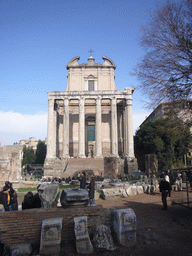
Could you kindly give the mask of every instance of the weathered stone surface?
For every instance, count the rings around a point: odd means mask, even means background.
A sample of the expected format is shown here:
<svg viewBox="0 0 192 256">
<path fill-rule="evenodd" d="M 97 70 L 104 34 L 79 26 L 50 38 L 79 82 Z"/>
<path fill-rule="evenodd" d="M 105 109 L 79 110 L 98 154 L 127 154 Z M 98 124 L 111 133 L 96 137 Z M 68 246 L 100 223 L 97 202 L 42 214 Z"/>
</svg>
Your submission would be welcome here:
<svg viewBox="0 0 192 256">
<path fill-rule="evenodd" d="M 31 255 L 32 251 L 32 249 L 31 244 L 15 244 L 10 246 L 11 255 L 14 256 L 27 256 Z"/>
<path fill-rule="evenodd" d="M 95 194 L 94 199 L 97 200 L 99 199 L 100 195 L 99 193 L 95 191 Z"/>
<path fill-rule="evenodd" d="M 120 196 L 125 195 L 125 189 L 117 188 L 110 188 L 108 189 L 102 189 L 101 192 L 101 198 L 105 200 L 105 199 L 117 196 Z"/>
<path fill-rule="evenodd" d="M 114 210 L 112 213 L 112 223 L 111 221 L 112 227 L 112 232 L 113 236 L 117 243 L 118 243 L 124 246 L 131 246 L 135 244 L 136 242 L 136 216 L 134 212 L 131 208 L 126 209 Z"/>
<path fill-rule="evenodd" d="M 52 256 L 58 256 L 60 252 L 61 234 L 62 226 L 62 222 L 63 218 L 53 218 L 51 219 L 47 219 L 42 221 L 41 237 L 40 250 L 40 255 L 43 256 L 51 255 Z"/>
<path fill-rule="evenodd" d="M 137 195 L 137 186 L 133 185 L 127 188 L 126 192 L 128 196 L 132 196 Z"/>
<path fill-rule="evenodd" d="M 148 185 L 146 183 L 145 185 L 144 183 L 143 188 L 144 193 L 147 193 L 148 189 Z"/>
<path fill-rule="evenodd" d="M 57 184 L 42 184 L 38 189 L 38 190 L 42 205 L 42 208 L 46 209 L 50 209 L 58 207 L 57 206 L 58 201 L 59 197 L 59 185 Z"/>
<path fill-rule="evenodd" d="M 100 226 L 96 226 L 94 232 L 92 242 L 93 245 L 96 250 L 101 249 L 111 250 L 115 250 L 115 248 L 112 237 L 110 228 L 104 225 L 98 225 Z"/>
<path fill-rule="evenodd" d="M 147 184 L 143 186 L 144 192 L 145 193 L 150 194 L 151 192 L 151 185 L 147 185 Z"/>
<path fill-rule="evenodd" d="M 74 228 L 76 239 L 76 247 L 77 253 L 81 253 L 88 254 L 92 253 L 94 250 L 93 246 L 90 240 L 87 227 L 87 216 L 81 216 L 83 217 L 78 217 L 74 218 Z"/>
<path fill-rule="evenodd" d="M 62 191 L 60 199 L 61 204 L 64 208 L 69 207 L 74 207 L 76 206 L 81 207 L 79 206 L 86 207 L 88 205 L 89 199 L 88 191 L 84 189 L 76 188 L 67 188 Z"/>
<path fill-rule="evenodd" d="M 117 169 L 118 165 L 118 159 L 115 157 L 105 157 L 104 160 L 104 176 L 105 178 L 114 179 L 117 177 L 118 167 Z"/>
<path fill-rule="evenodd" d="M 137 188 L 137 194 L 141 194 L 144 193 L 143 187 L 141 186 L 136 186 Z"/>
</svg>

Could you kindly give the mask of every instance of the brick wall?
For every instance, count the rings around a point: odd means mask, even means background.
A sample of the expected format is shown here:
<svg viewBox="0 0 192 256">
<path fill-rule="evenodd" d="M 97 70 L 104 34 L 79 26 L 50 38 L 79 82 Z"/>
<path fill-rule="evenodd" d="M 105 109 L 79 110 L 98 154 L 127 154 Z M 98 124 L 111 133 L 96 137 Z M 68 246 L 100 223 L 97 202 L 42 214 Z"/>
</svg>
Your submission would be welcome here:
<svg viewBox="0 0 192 256">
<path fill-rule="evenodd" d="M 105 209 L 101 206 L 94 206 L 96 207 L 77 208 L 65 209 L 61 208 L 57 208 L 49 210 L 39 209 L 34 209 L 21 211 L 9 212 L 0 212 L 0 237 L 6 245 L 9 245 L 19 243 L 30 243 L 40 241 L 42 220 L 46 219 L 59 217 L 63 217 L 62 231 L 61 238 L 63 240 L 66 242 L 74 238 L 74 229 L 73 218 L 80 216 L 88 216 L 88 228 L 90 233 L 94 226 L 95 225 L 103 224 L 110 227 L 110 214 L 112 209 Z"/>
</svg>

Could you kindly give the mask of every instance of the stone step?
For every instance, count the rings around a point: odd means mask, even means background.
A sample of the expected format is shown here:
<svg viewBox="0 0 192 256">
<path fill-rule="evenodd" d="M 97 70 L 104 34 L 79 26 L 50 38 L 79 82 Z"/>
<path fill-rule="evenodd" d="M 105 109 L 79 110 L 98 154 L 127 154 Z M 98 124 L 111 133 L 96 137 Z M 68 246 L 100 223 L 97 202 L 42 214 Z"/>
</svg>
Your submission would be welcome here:
<svg viewBox="0 0 192 256">
<path fill-rule="evenodd" d="M 87 172 L 93 171 L 94 175 L 98 176 L 102 176 L 104 173 L 104 159 L 102 158 L 70 158 L 69 157 L 68 162 L 66 169 L 62 174 L 61 177 L 67 178 L 68 176 L 73 177 L 76 173 L 84 171 Z"/>
</svg>

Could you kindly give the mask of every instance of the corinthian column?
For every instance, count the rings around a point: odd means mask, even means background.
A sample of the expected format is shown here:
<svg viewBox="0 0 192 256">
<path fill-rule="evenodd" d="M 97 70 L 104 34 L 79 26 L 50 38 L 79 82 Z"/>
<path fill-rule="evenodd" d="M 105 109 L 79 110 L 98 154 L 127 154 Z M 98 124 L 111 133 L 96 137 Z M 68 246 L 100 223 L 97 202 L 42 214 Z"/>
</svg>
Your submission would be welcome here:
<svg viewBox="0 0 192 256">
<path fill-rule="evenodd" d="M 101 131 L 101 124 L 102 126 L 101 117 L 101 97 L 98 97 L 96 100 L 96 157 L 102 157 L 102 148 Z"/>
<path fill-rule="evenodd" d="M 117 157 L 118 155 L 118 143 L 117 126 L 117 110 L 116 99 L 115 97 L 111 99 L 111 123 L 112 139 L 112 144 L 111 142 L 112 148 L 112 152 L 111 156 L 113 157 Z"/>
<path fill-rule="evenodd" d="M 46 159 L 51 159 L 56 158 L 56 124 L 57 126 L 56 119 L 56 111 L 54 109 L 54 99 L 49 99 L 48 102 L 48 124 L 47 141 L 47 154 Z"/>
<path fill-rule="evenodd" d="M 79 157 L 81 158 L 85 158 L 85 121 L 84 104 L 84 99 L 82 96 L 79 101 Z"/>
<path fill-rule="evenodd" d="M 126 144 L 125 142 L 126 148 L 126 156 L 130 158 L 134 158 L 134 146 L 133 133 L 133 129 L 132 112 L 132 98 L 130 97 L 131 98 L 126 98 L 126 113 L 125 111 L 127 124 L 126 135 Z"/>
<path fill-rule="evenodd" d="M 127 156 L 128 152 L 128 147 L 127 143 L 128 141 L 127 137 L 128 133 L 128 115 L 127 110 L 128 112 L 127 108 L 127 104 L 125 99 L 124 111 L 123 115 L 124 127 L 123 125 L 124 129 L 124 135 L 123 139 L 124 143 L 124 155 Z"/>
<path fill-rule="evenodd" d="M 69 100 L 68 98 L 64 98 L 64 104 L 63 121 L 63 153 L 62 157 L 64 158 L 68 158 L 69 156 Z"/>
</svg>

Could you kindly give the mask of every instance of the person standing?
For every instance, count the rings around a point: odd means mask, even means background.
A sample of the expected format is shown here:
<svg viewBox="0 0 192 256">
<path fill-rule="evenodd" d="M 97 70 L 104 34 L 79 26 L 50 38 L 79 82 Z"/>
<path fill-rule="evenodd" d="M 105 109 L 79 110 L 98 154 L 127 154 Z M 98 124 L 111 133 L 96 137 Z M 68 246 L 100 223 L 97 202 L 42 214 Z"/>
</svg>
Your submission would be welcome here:
<svg viewBox="0 0 192 256">
<path fill-rule="evenodd" d="M 13 183 L 9 183 L 10 191 L 10 211 L 17 211 L 18 209 L 17 192 L 16 194 L 16 191 L 13 189 L 12 184 Z"/>
<path fill-rule="evenodd" d="M 82 172 L 80 179 L 80 187 L 81 189 L 85 189 L 86 187 L 86 176 L 85 172 Z"/>
<path fill-rule="evenodd" d="M 170 183 L 171 186 L 170 177 L 170 173 L 169 169 L 168 169 L 165 176 L 165 180 Z M 169 192 L 169 198 L 171 195 L 171 189 Z"/>
<path fill-rule="evenodd" d="M 10 187 L 7 185 L 6 184 L 3 188 L 3 191 L 1 193 L 2 201 L 4 208 L 5 211 L 10 211 Z"/>
<path fill-rule="evenodd" d="M 95 206 L 95 202 L 94 198 L 95 192 L 95 182 L 94 177 L 91 177 L 91 180 L 87 188 L 88 188 L 89 196 L 90 207 L 91 206 Z"/>
<path fill-rule="evenodd" d="M 182 191 L 182 175 L 179 171 L 178 169 L 177 172 L 177 177 L 176 182 L 178 186 L 178 191 Z"/>
<path fill-rule="evenodd" d="M 165 178 L 162 174 L 161 178 L 161 182 L 160 180 L 159 187 L 160 191 L 162 194 L 162 200 L 163 206 L 163 210 L 167 210 L 167 196 L 172 189 L 171 184 L 165 180 Z"/>
</svg>

